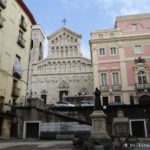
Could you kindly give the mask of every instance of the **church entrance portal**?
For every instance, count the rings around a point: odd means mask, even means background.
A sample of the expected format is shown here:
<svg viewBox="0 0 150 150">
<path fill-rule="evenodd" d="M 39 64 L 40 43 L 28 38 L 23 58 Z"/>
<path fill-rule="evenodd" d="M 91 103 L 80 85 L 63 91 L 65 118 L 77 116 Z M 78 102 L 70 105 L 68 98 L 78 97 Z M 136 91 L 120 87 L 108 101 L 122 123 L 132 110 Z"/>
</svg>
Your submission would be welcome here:
<svg viewBox="0 0 150 150">
<path fill-rule="evenodd" d="M 59 94 L 59 100 L 63 100 L 63 96 L 68 95 L 68 91 L 66 90 L 62 91 L 60 91 Z"/>
</svg>

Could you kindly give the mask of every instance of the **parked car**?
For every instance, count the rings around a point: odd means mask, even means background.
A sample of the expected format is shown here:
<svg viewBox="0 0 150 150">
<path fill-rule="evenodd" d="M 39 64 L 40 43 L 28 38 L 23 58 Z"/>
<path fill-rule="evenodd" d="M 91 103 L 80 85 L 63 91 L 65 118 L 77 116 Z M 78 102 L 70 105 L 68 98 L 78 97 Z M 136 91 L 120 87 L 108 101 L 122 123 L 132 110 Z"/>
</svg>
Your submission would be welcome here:
<svg viewBox="0 0 150 150">
<path fill-rule="evenodd" d="M 70 103 L 66 101 L 59 101 L 55 103 L 55 106 L 58 107 L 74 107 L 75 105 Z"/>
<path fill-rule="evenodd" d="M 85 107 L 86 106 L 94 106 L 95 104 L 96 103 L 92 100 L 85 100 L 81 102 L 81 106 Z"/>
</svg>

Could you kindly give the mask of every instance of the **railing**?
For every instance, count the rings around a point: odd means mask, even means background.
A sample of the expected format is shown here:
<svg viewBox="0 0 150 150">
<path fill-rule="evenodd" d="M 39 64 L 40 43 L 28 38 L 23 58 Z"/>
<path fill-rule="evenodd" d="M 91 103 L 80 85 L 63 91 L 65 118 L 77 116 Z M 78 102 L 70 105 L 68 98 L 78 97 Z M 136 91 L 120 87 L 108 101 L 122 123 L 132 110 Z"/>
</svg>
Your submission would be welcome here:
<svg viewBox="0 0 150 150">
<path fill-rule="evenodd" d="M 20 93 L 20 88 L 14 87 L 13 86 L 12 92 L 12 96 L 17 97 L 19 97 Z"/>
<path fill-rule="evenodd" d="M 17 42 L 23 49 L 25 46 L 25 42 L 26 42 L 24 38 L 20 36 L 18 36 L 18 41 Z"/>
<path fill-rule="evenodd" d="M 121 30 L 111 29 L 113 30 L 103 30 L 95 31 L 91 33 L 91 40 L 98 39 L 107 39 L 111 38 L 120 37 L 121 33 Z"/>
<path fill-rule="evenodd" d="M 3 26 L 3 23 L 5 19 L 1 16 L 0 17 L 0 28 L 4 27 Z"/>
<path fill-rule="evenodd" d="M 4 9 L 6 8 L 6 6 L 7 0 L 0 0 L 0 7 Z"/>
<path fill-rule="evenodd" d="M 25 21 L 23 20 L 20 21 L 20 27 L 23 29 L 21 30 L 27 31 L 27 25 Z"/>
<path fill-rule="evenodd" d="M 150 83 L 142 84 L 136 83 L 135 85 L 135 89 L 138 91 L 145 91 L 150 90 Z"/>
<path fill-rule="evenodd" d="M 100 88 L 101 91 L 104 92 L 108 92 L 109 90 L 109 86 L 107 85 L 101 85 Z"/>
<path fill-rule="evenodd" d="M 117 84 L 119 85 L 115 84 L 117 85 L 112 85 L 112 89 L 114 92 L 118 92 L 121 91 L 121 85 Z"/>
</svg>

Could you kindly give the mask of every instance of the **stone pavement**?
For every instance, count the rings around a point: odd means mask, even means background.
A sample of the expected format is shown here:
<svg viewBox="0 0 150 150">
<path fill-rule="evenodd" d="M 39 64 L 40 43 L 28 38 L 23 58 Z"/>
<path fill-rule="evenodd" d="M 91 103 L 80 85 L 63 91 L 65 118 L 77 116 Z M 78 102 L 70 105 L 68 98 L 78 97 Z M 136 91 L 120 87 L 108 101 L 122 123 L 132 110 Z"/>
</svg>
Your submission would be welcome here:
<svg viewBox="0 0 150 150">
<path fill-rule="evenodd" d="M 75 148 L 72 143 L 72 141 L 30 141 L 32 142 L 28 141 L 14 141 L 6 142 L 8 141 L 4 142 L 0 141 L 0 150 L 29 150 L 27 149 L 32 150 L 75 150 Z"/>
</svg>

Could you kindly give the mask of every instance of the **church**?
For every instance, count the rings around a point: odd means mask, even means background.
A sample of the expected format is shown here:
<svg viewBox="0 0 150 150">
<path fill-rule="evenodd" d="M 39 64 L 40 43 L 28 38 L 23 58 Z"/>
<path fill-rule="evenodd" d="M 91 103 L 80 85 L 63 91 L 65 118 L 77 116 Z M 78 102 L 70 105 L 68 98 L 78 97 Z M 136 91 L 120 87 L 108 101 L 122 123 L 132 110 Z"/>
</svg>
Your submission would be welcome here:
<svg viewBox="0 0 150 150">
<path fill-rule="evenodd" d="M 58 101 L 63 100 L 66 95 L 71 97 L 76 96 L 79 94 L 88 95 L 92 95 L 93 91 L 93 78 L 91 60 L 88 59 L 82 56 L 81 51 L 81 47 L 80 42 L 82 35 L 75 32 L 64 26 L 59 29 L 47 37 L 48 43 L 48 57 L 43 59 L 44 39 L 45 38 L 44 33 L 39 25 L 34 25 L 32 31 L 32 42 L 31 46 L 29 74 L 28 90 L 28 94 L 33 97 L 43 98 L 45 104 L 54 104 Z"/>
</svg>

